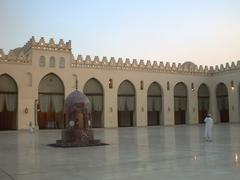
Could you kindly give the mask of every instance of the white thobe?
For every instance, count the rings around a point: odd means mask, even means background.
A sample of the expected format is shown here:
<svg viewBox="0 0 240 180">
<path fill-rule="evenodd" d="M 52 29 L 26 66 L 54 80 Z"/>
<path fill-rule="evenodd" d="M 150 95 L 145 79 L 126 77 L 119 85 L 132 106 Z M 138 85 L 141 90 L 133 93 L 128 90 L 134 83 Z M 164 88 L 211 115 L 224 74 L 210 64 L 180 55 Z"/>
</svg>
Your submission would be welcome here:
<svg viewBox="0 0 240 180">
<path fill-rule="evenodd" d="M 207 117 L 204 119 L 205 125 L 205 135 L 204 135 L 207 140 L 212 140 L 212 134 L 213 120 L 211 117 Z"/>
</svg>

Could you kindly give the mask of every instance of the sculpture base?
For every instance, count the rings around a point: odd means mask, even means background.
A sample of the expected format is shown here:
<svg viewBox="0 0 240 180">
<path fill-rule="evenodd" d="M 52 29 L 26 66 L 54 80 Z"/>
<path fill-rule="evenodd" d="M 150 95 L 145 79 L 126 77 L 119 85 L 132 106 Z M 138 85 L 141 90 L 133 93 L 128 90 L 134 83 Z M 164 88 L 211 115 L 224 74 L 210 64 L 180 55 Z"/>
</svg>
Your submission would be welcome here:
<svg viewBox="0 0 240 180">
<path fill-rule="evenodd" d="M 69 128 L 71 129 L 66 129 L 62 130 L 62 140 L 58 140 L 56 141 L 56 145 L 62 147 L 77 147 L 92 146 L 96 146 L 101 145 L 103 144 L 99 142 L 101 141 L 99 140 L 94 139 L 93 130 L 91 129 L 85 129 Z"/>
</svg>

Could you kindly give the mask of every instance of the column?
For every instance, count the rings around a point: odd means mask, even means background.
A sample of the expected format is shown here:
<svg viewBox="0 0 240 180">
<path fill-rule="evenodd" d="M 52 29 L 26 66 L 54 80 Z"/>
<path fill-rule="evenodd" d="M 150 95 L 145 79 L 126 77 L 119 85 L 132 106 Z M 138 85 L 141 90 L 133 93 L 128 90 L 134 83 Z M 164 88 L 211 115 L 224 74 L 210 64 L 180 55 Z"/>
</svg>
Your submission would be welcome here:
<svg viewBox="0 0 240 180">
<path fill-rule="evenodd" d="M 147 126 L 147 112 L 148 114 L 147 109 L 147 91 L 145 86 L 142 90 L 137 90 L 136 93 L 136 118 L 137 122 L 136 126 Z"/>
<path fill-rule="evenodd" d="M 190 88 L 188 90 L 188 103 L 187 110 L 188 108 L 187 113 L 188 111 L 187 120 L 187 124 L 197 124 L 198 122 L 198 98 L 197 93 L 198 93 L 196 89 L 195 89 L 193 85 L 193 87 L 189 86 Z"/>
<path fill-rule="evenodd" d="M 210 101 L 209 104 L 210 102 L 209 107 L 209 114 L 210 112 L 214 120 L 214 122 L 220 122 L 220 116 L 219 111 L 217 105 L 216 90 L 215 91 L 216 86 L 214 85 L 209 87 L 210 89 L 209 88 L 210 94 L 210 98 L 209 96 Z"/>
<path fill-rule="evenodd" d="M 238 88 L 233 86 L 233 89 L 231 86 L 229 89 L 228 99 L 229 101 L 229 121 L 232 122 L 239 122 L 239 99 L 238 90 L 237 90 Z"/>
<path fill-rule="evenodd" d="M 117 93 L 117 89 L 113 88 L 114 89 L 109 89 L 108 86 L 105 90 L 104 99 L 104 127 L 108 128 L 109 127 L 118 127 L 118 108 Z"/>
<path fill-rule="evenodd" d="M 174 94 L 174 90 L 171 83 L 170 85 L 169 83 L 169 87 L 165 86 L 163 86 L 163 94 L 162 101 L 163 105 L 162 109 L 163 115 L 163 123 L 165 126 L 170 125 L 174 125 Z"/>
</svg>

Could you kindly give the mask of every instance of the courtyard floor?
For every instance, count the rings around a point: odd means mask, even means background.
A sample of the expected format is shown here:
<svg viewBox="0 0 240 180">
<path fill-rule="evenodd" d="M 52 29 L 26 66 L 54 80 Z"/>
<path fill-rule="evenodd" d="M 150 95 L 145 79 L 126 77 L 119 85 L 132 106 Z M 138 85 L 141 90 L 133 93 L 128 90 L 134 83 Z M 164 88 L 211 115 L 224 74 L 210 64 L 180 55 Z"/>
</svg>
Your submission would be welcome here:
<svg viewBox="0 0 240 180">
<path fill-rule="evenodd" d="M 53 143 L 60 138 L 61 130 L 40 130 L 32 134 L 26 131 L 0 131 L 0 180 L 103 180 L 157 180 L 161 179 L 166 180 L 203 180 L 207 179 L 216 180 L 239 180 L 240 176 L 240 124 L 216 124 L 214 127 L 213 139 L 212 143 L 203 141 L 204 125 L 186 125 L 166 127 L 160 127 L 105 129 L 95 129 L 95 138 L 110 145 L 104 146 L 73 148 L 55 148 L 47 145 Z"/>
</svg>

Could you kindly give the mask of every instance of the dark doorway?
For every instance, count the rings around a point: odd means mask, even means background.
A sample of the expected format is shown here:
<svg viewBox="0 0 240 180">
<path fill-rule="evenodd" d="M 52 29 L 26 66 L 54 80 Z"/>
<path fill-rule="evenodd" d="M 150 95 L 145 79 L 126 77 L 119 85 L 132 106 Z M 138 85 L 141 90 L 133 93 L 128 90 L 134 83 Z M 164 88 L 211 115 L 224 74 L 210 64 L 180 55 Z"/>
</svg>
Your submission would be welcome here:
<svg viewBox="0 0 240 180">
<path fill-rule="evenodd" d="M 147 99 L 148 109 L 148 126 L 153 126 L 160 125 L 160 119 L 162 111 L 162 96 L 161 89 L 160 85 L 156 82 L 154 82 L 149 86 L 148 91 Z"/>
<path fill-rule="evenodd" d="M 174 88 L 174 111 L 175 124 L 177 125 L 182 124 L 186 124 L 186 120 L 187 104 L 187 89 L 185 84 L 181 82 L 179 83 L 177 83 Z"/>
<path fill-rule="evenodd" d="M 135 106 L 135 91 L 134 87 L 130 81 L 124 80 L 120 85 L 118 89 L 118 126 L 121 127 L 128 127 L 135 126 L 134 118 Z"/>
<path fill-rule="evenodd" d="M 40 81 L 39 88 L 39 105 L 40 109 L 38 112 L 38 123 L 39 129 L 59 129 L 64 128 L 64 117 L 63 113 L 64 95 L 64 87 L 62 82 L 60 78 L 56 75 L 52 73 L 47 75 Z"/>
<path fill-rule="evenodd" d="M 222 83 L 221 83 L 219 84 L 218 85 L 216 91 L 217 100 L 217 104 L 220 118 L 220 122 L 229 122 L 229 110 L 228 95 L 228 91 L 226 85 Z"/>
<path fill-rule="evenodd" d="M 18 92 L 16 83 L 14 79 L 8 75 L 6 74 L 4 74 L 0 76 L 0 130 L 16 130 L 17 128 L 17 106 Z"/>
<path fill-rule="evenodd" d="M 95 128 L 100 128 L 104 127 L 103 116 L 103 109 L 104 103 L 103 101 L 104 97 L 103 92 L 103 88 L 99 81 L 97 79 L 93 78 L 89 80 L 88 80 L 85 85 L 83 90 L 84 94 L 88 97 L 91 103 L 92 107 L 92 127 Z"/>
</svg>

